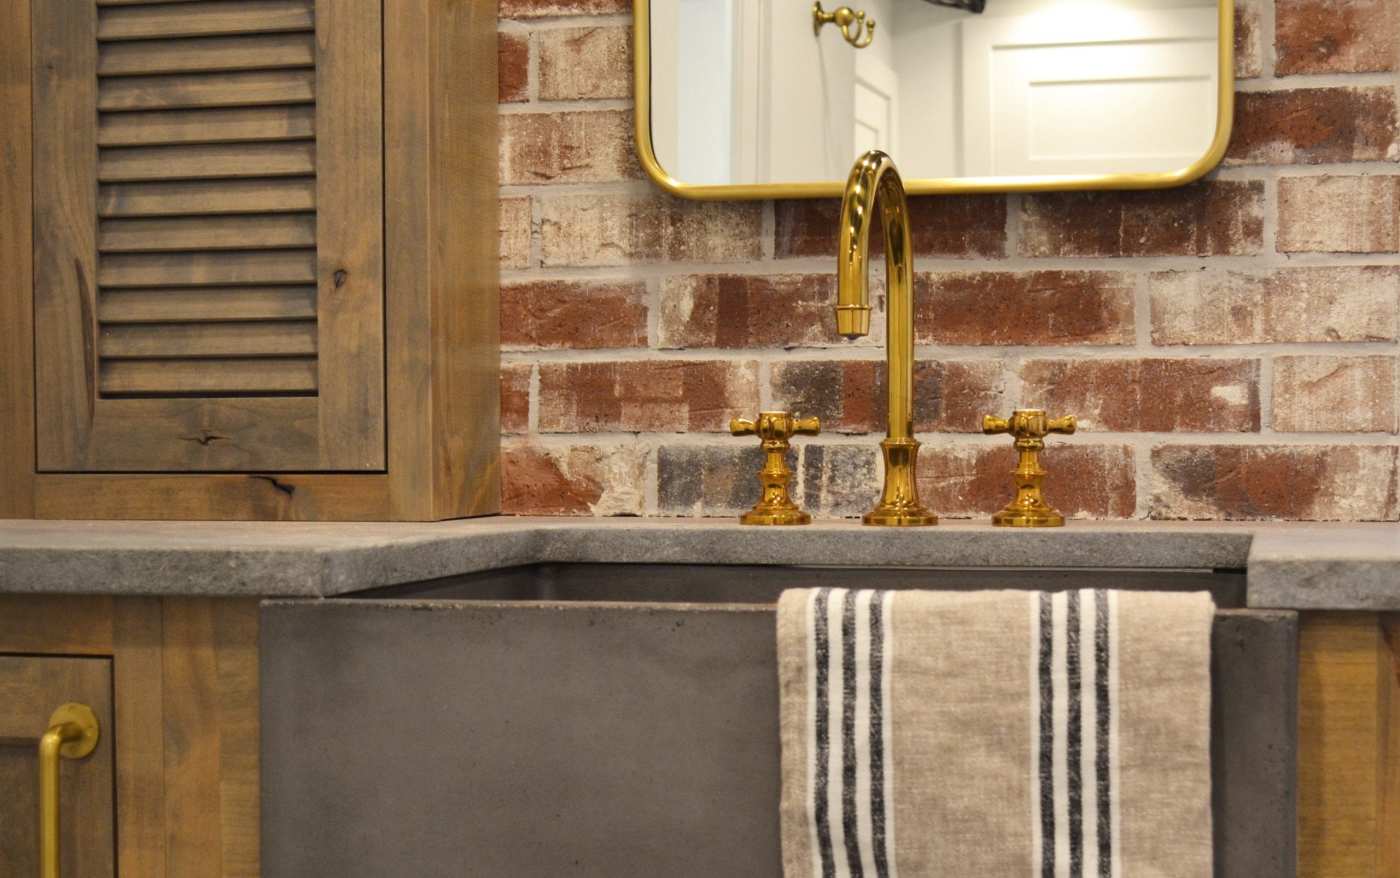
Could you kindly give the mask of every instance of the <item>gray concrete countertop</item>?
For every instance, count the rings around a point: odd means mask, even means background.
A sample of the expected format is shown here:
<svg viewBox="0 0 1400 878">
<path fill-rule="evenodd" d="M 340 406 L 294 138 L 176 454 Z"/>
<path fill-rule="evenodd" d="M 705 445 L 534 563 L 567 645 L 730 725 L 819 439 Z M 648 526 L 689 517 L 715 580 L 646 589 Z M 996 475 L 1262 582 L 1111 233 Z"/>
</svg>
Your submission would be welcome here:
<svg viewBox="0 0 1400 878">
<path fill-rule="evenodd" d="M 831 522 L 796 528 L 745 528 L 730 520 L 495 518 L 429 524 L 21 521 L 0 519 L 0 593 L 322 597 L 503 567 L 542 562 L 677 563 L 943 567 L 1247 568 L 1250 607 L 1400 610 L 1400 527 L 1393 523 L 1345 524 L 1074 522 L 1062 529 L 1010 530 L 979 523 L 948 522 L 933 528 L 904 530 L 867 528 L 853 522 Z"/>
</svg>

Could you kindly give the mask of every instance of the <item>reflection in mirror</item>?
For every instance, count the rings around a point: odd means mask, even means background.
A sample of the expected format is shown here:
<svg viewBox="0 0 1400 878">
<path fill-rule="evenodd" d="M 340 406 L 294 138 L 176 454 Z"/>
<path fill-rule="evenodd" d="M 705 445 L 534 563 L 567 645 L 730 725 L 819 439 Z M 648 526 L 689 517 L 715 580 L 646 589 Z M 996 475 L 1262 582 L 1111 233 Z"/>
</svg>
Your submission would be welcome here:
<svg viewBox="0 0 1400 878">
<path fill-rule="evenodd" d="M 1217 0 L 848 0 L 811 4 L 803 0 L 649 0 L 650 126 L 655 157 L 664 173 L 688 186 L 842 182 L 856 156 L 874 147 L 893 155 L 906 179 L 1178 173 L 1202 160 L 1216 141 L 1223 66 Z"/>
</svg>

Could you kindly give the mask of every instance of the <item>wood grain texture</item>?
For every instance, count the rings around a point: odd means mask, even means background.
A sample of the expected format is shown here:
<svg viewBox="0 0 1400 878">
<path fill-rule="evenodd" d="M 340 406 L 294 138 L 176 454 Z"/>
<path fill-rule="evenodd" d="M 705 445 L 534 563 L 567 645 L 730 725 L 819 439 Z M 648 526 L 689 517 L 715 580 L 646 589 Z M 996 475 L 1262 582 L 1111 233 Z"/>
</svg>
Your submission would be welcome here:
<svg viewBox="0 0 1400 878">
<path fill-rule="evenodd" d="M 100 146 L 160 145 L 272 141 L 308 139 L 314 136 L 314 107 L 310 105 L 217 109 L 176 110 L 103 114 L 99 119 L 98 142 Z"/>
<path fill-rule="evenodd" d="M 381 471 L 385 468 L 384 298 L 385 294 L 381 25 L 379 4 L 348 4 L 333 0 L 318 0 L 316 7 L 318 30 L 317 86 L 318 206 L 317 214 L 319 367 L 321 469 Z"/>
<path fill-rule="evenodd" d="M 217 359 L 222 358 L 315 356 L 317 337 L 314 321 L 262 322 L 240 323 L 117 325 L 103 328 L 99 341 L 99 352 L 104 359 Z"/>
<path fill-rule="evenodd" d="M 25 518 L 34 516 L 33 475 L 35 458 L 32 236 L 32 138 L 29 3 L 0 3 L 0 206 L 0 265 L 6 266 L 0 282 L 0 336 L 6 340 L 0 360 L 0 434 L 0 518 Z"/>
<path fill-rule="evenodd" d="M 307 142 L 292 141 L 273 143 L 217 144 L 129 147 L 103 149 L 99 157 L 97 172 L 99 183 L 178 180 L 258 178 L 285 176 L 303 176 L 316 172 L 317 145 Z"/>
<path fill-rule="evenodd" d="M 313 214 L 279 214 L 271 216 L 244 216 L 204 218 L 175 218 L 110 220 L 102 223 L 98 236 L 98 249 L 102 253 L 123 252 L 195 251 L 263 249 L 291 249 L 315 247 L 316 223 Z"/>
<path fill-rule="evenodd" d="M 119 76 L 310 67 L 314 64 L 314 36 L 309 33 L 294 33 L 187 39 L 146 40 L 103 44 L 99 49 L 98 74 L 102 76 Z"/>
<path fill-rule="evenodd" d="M 314 23 L 311 0 L 211 0 L 186 7 L 157 4 L 103 8 L 97 37 L 103 41 L 151 38 L 173 38 L 227 34 L 268 33 L 311 30 Z"/>
<path fill-rule="evenodd" d="M 295 69 L 196 74 L 106 78 L 101 80 L 98 92 L 98 108 L 103 111 L 162 110 L 208 107 L 228 107 L 311 103 L 315 98 L 315 76 L 312 71 Z"/>
<path fill-rule="evenodd" d="M 100 366 L 99 383 L 102 393 L 112 396 L 159 396 L 193 394 L 197 396 L 311 394 L 317 390 L 318 376 L 316 360 L 310 357 L 272 357 L 253 359 L 223 359 L 203 357 L 198 359 L 125 361 L 107 359 Z M 91 467 L 139 470 L 153 468 L 159 458 L 137 451 L 137 458 L 127 467 L 119 466 L 111 454 L 100 458 L 108 462 Z M 318 459 L 308 460 L 294 453 L 294 448 L 283 445 L 277 459 L 289 466 L 315 467 Z M 197 464 L 186 455 L 180 455 L 166 464 L 177 470 L 193 467 Z M 285 425 L 268 425 L 267 432 L 280 437 L 285 434 Z M 137 437 L 112 436 L 127 445 Z M 197 434 L 213 434 L 218 431 L 205 426 Z M 152 437 L 168 445 L 168 434 Z M 167 433 L 167 425 L 162 424 L 155 427 L 162 434 Z M 267 449 L 270 454 L 279 451 L 278 446 Z"/>
<path fill-rule="evenodd" d="M 113 636 L 113 682 L 119 705 L 114 722 L 119 746 L 116 783 L 119 875 L 162 876 L 165 868 L 165 726 L 160 720 L 164 705 L 162 605 L 160 599 L 132 597 L 110 601 Z"/>
<path fill-rule="evenodd" d="M 388 476 L 290 473 L 256 473 L 244 475 L 131 475 L 45 474 L 36 477 L 34 487 L 36 517 L 50 519 L 330 521 L 392 521 Z"/>
<path fill-rule="evenodd" d="M 5 874 L 30 875 L 38 874 L 37 789 L 37 742 L 48 726 L 51 713 L 63 703 L 76 702 L 90 706 L 98 720 L 99 736 L 94 752 L 82 760 L 62 760 L 60 770 L 60 829 L 64 874 L 92 878 L 108 878 L 115 875 L 115 810 L 113 798 L 113 718 L 111 664 L 107 659 L 0 655 L 0 727 L 0 779 L 6 794 L 0 798 L 0 851 L 4 851 Z"/>
<path fill-rule="evenodd" d="M 497 55 L 491 44 L 497 6 L 489 0 L 442 4 L 424 0 L 388 0 L 385 4 L 387 153 L 397 158 L 386 168 L 389 272 L 390 471 L 393 475 L 395 519 L 442 519 L 499 512 L 499 409 L 498 242 L 489 239 L 498 211 L 495 83 Z"/>
<path fill-rule="evenodd" d="M 1381 617 L 1382 637 L 1384 648 L 1381 661 L 1380 698 L 1380 716 L 1383 729 L 1382 748 L 1383 768 L 1379 776 L 1381 786 L 1378 825 L 1379 831 L 1378 878 L 1400 878 L 1400 614 L 1388 614 Z"/>
<path fill-rule="evenodd" d="M 1382 874 L 1382 839 L 1394 832 L 1382 822 L 1389 690 L 1394 681 L 1390 655 L 1375 614 L 1312 613 L 1302 616 L 1299 664 L 1300 709 L 1299 756 L 1299 875 L 1309 878 L 1369 878 Z"/>
<path fill-rule="evenodd" d="M 233 180 L 101 185 L 98 198 L 98 209 L 100 217 L 196 215 L 306 211 L 316 208 L 315 180 L 309 177 L 288 179 Z"/>
<path fill-rule="evenodd" d="M 112 653 L 114 641 L 112 599 L 107 597 L 36 596 L 0 595 L 0 653 L 91 655 L 105 656 Z"/>
<path fill-rule="evenodd" d="M 315 320 L 316 289 L 311 286 L 231 287 L 105 290 L 99 302 L 99 319 L 102 324 L 194 322 L 268 320 Z"/>
<path fill-rule="evenodd" d="M 99 280 L 103 288 L 265 284 L 307 284 L 316 280 L 316 255 L 314 250 L 185 253 L 175 254 L 125 254 L 108 256 L 102 260 Z"/>
</svg>

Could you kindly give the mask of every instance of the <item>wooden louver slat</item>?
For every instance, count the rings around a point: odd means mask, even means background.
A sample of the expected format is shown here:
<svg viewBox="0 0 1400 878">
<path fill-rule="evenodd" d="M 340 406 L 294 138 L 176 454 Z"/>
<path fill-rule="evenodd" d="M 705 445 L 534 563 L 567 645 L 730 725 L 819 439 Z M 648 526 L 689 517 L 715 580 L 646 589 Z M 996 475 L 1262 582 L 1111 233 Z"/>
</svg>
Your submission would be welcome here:
<svg viewBox="0 0 1400 878">
<path fill-rule="evenodd" d="M 270 216 L 201 217 L 111 220 L 100 224 L 98 250 L 103 253 L 217 250 L 288 249 L 312 247 L 315 243 L 315 216 L 310 214 L 285 214 Z"/>
<path fill-rule="evenodd" d="M 312 286 L 267 286 L 263 287 L 211 287 L 134 289 L 111 289 L 104 291 L 99 302 L 98 320 L 103 324 L 193 322 L 280 320 L 314 320 L 316 316 L 316 289 Z"/>
<path fill-rule="evenodd" d="M 104 256 L 100 261 L 98 280 L 101 287 L 141 287 L 268 284 L 310 284 L 316 281 L 316 254 L 313 250 L 213 253 L 141 254 L 113 254 Z"/>
<path fill-rule="evenodd" d="M 97 205 L 98 216 L 102 218 L 150 216 L 218 215 L 234 213 L 267 213 L 307 211 L 316 209 L 316 189 L 314 177 L 301 178 L 203 181 L 151 182 L 102 185 L 99 189 Z"/>
<path fill-rule="evenodd" d="M 275 33 L 264 35 L 247 35 L 161 40 L 140 40 L 102 44 L 98 50 L 98 76 L 120 76 L 291 68 L 309 68 L 314 66 L 315 51 L 314 36 L 310 33 Z"/>
<path fill-rule="evenodd" d="M 292 358 L 181 360 L 112 360 L 102 362 L 99 377 L 99 390 L 107 395 L 184 395 L 195 394 L 214 395 L 236 393 L 261 394 L 291 394 L 314 393 L 317 388 L 317 364 L 315 358 Z"/>
<path fill-rule="evenodd" d="M 278 143 L 190 145 L 150 147 L 130 147 L 103 149 L 99 155 L 98 182 L 148 181 L 186 179 L 239 178 L 309 175 L 315 171 L 315 144 L 308 142 L 283 142 Z"/>
<path fill-rule="evenodd" d="M 189 74 L 104 78 L 99 85 L 98 109 L 102 111 L 279 105 L 309 103 L 314 100 L 315 80 L 314 70 L 258 70 L 229 73 Z"/>
<path fill-rule="evenodd" d="M 106 6 L 99 9 L 97 36 L 99 41 L 124 40 L 151 38 L 177 38 L 207 35 L 268 33 L 311 30 L 315 24 L 312 0 L 206 0 L 206 2 L 183 4 L 147 4 L 115 7 Z"/>
<path fill-rule="evenodd" d="M 223 357 L 240 357 L 314 355 L 317 347 L 314 321 L 293 322 L 279 322 L 163 324 L 135 324 L 104 327 L 99 338 L 99 355 L 105 359 L 203 359 Z"/>
<path fill-rule="evenodd" d="M 261 142 L 310 139 L 314 137 L 314 107 L 309 105 L 247 108 L 178 110 L 112 113 L 103 114 L 98 123 L 98 145 L 102 147 L 152 145 L 228 143 L 235 142 Z"/>
</svg>

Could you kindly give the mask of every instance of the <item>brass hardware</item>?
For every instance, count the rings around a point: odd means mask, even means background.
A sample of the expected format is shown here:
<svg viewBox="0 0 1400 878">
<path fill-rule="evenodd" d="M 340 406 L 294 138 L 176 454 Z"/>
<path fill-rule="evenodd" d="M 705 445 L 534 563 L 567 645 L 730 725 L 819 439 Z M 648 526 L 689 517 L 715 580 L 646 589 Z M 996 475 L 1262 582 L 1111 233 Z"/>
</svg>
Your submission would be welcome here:
<svg viewBox="0 0 1400 878">
<path fill-rule="evenodd" d="M 825 12 L 819 0 L 813 3 L 813 31 L 817 36 L 826 24 L 837 24 L 844 39 L 852 46 L 858 49 L 868 47 L 873 41 L 876 23 L 873 19 L 867 20 L 865 11 L 856 11 L 847 6 L 841 6 L 831 12 Z"/>
<path fill-rule="evenodd" d="M 48 729 L 40 739 L 38 750 L 39 762 L 40 849 L 40 878 L 61 878 L 60 794 L 60 758 L 82 759 L 90 755 L 97 746 L 99 735 L 98 720 L 89 706 L 69 702 L 57 708 L 51 716 Z"/>
<path fill-rule="evenodd" d="M 909 195 L 1102 190 L 1140 190 L 1178 187 L 1198 180 L 1220 163 L 1229 145 L 1234 115 L 1234 21 L 1236 0 L 1218 0 L 1217 32 L 1219 36 L 1217 59 L 1218 81 L 1216 123 L 1213 139 L 1205 154 L 1185 168 L 1168 172 L 972 177 L 921 178 L 904 181 Z M 639 161 L 649 178 L 663 190 L 681 197 L 698 200 L 756 200 L 839 197 L 842 192 L 842 183 L 834 180 L 785 183 L 728 184 L 696 184 L 677 179 L 658 160 L 653 136 L 651 7 L 654 0 L 633 0 L 633 50 L 634 131 Z"/>
<path fill-rule="evenodd" d="M 990 416 L 984 417 L 982 430 L 986 434 L 1009 434 L 1015 437 L 1015 447 L 1019 453 L 1017 467 L 1012 473 L 1017 490 L 1016 497 L 1002 510 L 993 516 L 993 525 L 1011 527 L 1056 527 L 1065 525 L 1065 517 L 1045 502 L 1042 491 L 1046 471 L 1040 466 L 1039 455 L 1045 446 L 1044 437 L 1049 433 L 1072 434 L 1076 431 L 1076 419 L 1072 416 L 1049 420 L 1042 409 L 1014 410 L 1011 417 L 1006 419 Z"/>
<path fill-rule="evenodd" d="M 901 179 L 889 155 L 873 149 L 857 160 L 848 180 L 841 209 L 838 261 L 838 301 L 836 315 L 838 332 L 849 339 L 867 335 L 870 327 L 868 276 L 868 250 L 870 229 L 878 200 L 885 243 L 887 282 L 887 377 L 888 391 L 887 436 L 881 443 L 885 466 L 883 493 L 875 508 L 863 517 L 864 524 L 890 526 L 923 526 L 936 524 L 938 519 L 919 500 L 916 472 L 919 443 L 913 437 L 913 259 L 907 202 Z"/>
<path fill-rule="evenodd" d="M 801 525 L 810 523 L 811 516 L 799 508 L 790 497 L 789 488 L 793 474 L 787 463 L 789 440 L 793 435 L 817 435 L 820 431 L 820 423 L 817 417 L 801 418 L 778 411 L 774 412 L 761 412 L 756 422 L 745 419 L 732 419 L 730 425 L 731 433 L 736 436 L 759 435 L 765 456 L 764 466 L 757 476 L 763 491 L 754 508 L 740 517 L 741 524 L 749 525 Z"/>
</svg>

